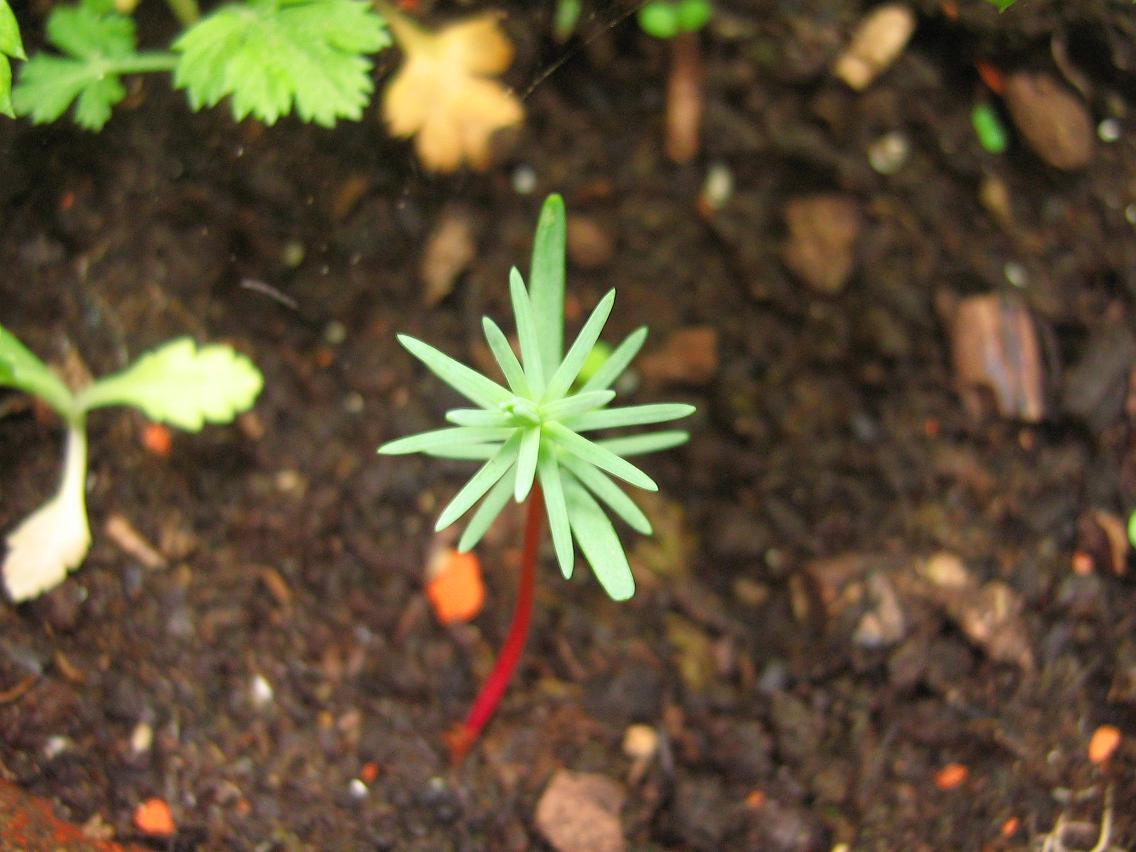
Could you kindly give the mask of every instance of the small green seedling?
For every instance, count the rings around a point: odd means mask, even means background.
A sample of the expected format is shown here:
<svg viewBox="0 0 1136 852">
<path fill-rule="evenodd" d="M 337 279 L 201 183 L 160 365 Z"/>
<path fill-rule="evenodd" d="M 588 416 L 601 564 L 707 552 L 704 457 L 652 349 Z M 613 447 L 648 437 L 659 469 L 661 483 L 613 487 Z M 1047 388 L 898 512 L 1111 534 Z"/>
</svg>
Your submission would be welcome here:
<svg viewBox="0 0 1136 852">
<path fill-rule="evenodd" d="M 671 39 L 683 33 L 692 33 L 698 31 L 709 21 L 713 10 L 709 0 L 653 0 L 640 8 L 637 14 L 637 19 L 641 29 L 650 36 L 661 39 Z"/>
<path fill-rule="evenodd" d="M 994 107 L 986 102 L 980 102 L 973 107 L 971 115 L 972 126 L 983 149 L 992 154 L 1001 154 L 1005 152 L 1008 146 L 1008 135 L 1006 129 Z"/>
<path fill-rule="evenodd" d="M 201 18 L 195 0 L 166 0 L 184 28 L 168 50 L 138 51 L 133 18 L 121 11 L 134 5 L 128 0 L 84 0 L 76 5 L 53 6 L 46 24 L 46 40 L 57 52 L 37 52 L 21 68 L 11 95 L 15 114 L 29 116 L 35 124 L 55 121 L 74 103 L 73 117 L 80 126 L 97 132 L 108 121 L 113 106 L 126 96 L 122 76 L 150 72 L 173 72 L 173 87 L 185 90 L 192 109 L 210 107 L 229 96 L 232 114 L 238 121 L 250 115 L 268 124 L 293 111 L 304 121 L 332 127 L 338 119 L 359 120 L 373 90 L 371 55 L 392 43 L 383 20 L 366 0 L 246 0 L 222 4 Z M 22 50 L 7 32 L 16 25 L 4 0 L 0 0 L 0 52 L 22 58 Z"/>
<path fill-rule="evenodd" d="M 509 502 L 530 500 L 522 569 L 522 585 L 511 633 L 465 724 L 450 741 L 455 759 L 460 758 L 493 712 L 523 648 L 532 603 L 531 578 L 541 502 L 546 513 L 557 561 L 566 579 L 574 573 L 574 539 L 603 589 L 616 601 L 631 598 L 635 587 L 624 549 L 604 506 L 640 533 L 651 534 L 650 521 L 611 477 L 650 491 L 658 490 L 654 481 L 626 458 L 677 446 L 688 440 L 688 432 L 675 430 L 593 440 L 584 435 L 593 431 L 667 422 L 690 415 L 695 407 L 683 403 L 610 407 L 616 393 L 610 389 L 644 343 L 646 327 L 634 331 L 580 385 L 575 383 L 593 350 L 614 304 L 615 290 L 607 292 L 564 355 L 565 212 L 562 199 L 554 194 L 544 204 L 535 237 L 529 290 L 516 267 L 510 273 L 510 291 L 521 355 L 519 360 L 499 326 L 487 316 L 481 321 L 488 344 L 506 383 L 491 380 L 418 339 L 400 334 L 400 343 L 437 376 L 478 407 L 452 409 L 445 417 L 454 426 L 388 442 L 378 449 L 383 454 L 421 453 L 443 458 L 483 461 L 482 466 L 441 512 L 434 529 L 441 532 L 481 502 L 459 538 L 458 550 L 471 550 Z"/>
<path fill-rule="evenodd" d="M 11 599 L 17 602 L 31 599 L 61 583 L 68 573 L 84 560 L 91 541 L 86 507 L 87 451 L 86 416 L 92 409 L 115 405 L 138 407 L 147 417 L 196 433 L 205 422 L 225 423 L 252 406 L 264 383 L 261 373 L 248 358 L 221 344 L 199 347 L 189 338 L 177 338 L 145 354 L 124 370 L 97 380 L 78 391 L 73 391 L 11 333 L 0 325 L 0 387 L 11 387 L 36 396 L 62 416 L 66 430 L 63 472 L 58 492 L 7 536 L 8 553 L 3 563 L 3 579 Z"/>
</svg>

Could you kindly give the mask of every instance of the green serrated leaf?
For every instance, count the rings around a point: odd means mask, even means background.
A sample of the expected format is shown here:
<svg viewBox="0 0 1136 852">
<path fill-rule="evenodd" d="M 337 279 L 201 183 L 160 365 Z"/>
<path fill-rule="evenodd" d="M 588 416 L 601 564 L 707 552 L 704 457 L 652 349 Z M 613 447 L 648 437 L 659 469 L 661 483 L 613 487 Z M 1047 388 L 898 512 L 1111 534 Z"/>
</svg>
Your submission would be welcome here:
<svg viewBox="0 0 1136 852">
<path fill-rule="evenodd" d="M 8 330 L 0 325 L 0 385 L 14 388 L 37 396 L 67 419 L 71 419 L 75 408 L 71 391 L 55 373 L 28 349 Z"/>
<path fill-rule="evenodd" d="M 0 0 L 0 53 L 22 60 L 26 58 L 17 20 L 9 5 L 8 0 Z"/>
<path fill-rule="evenodd" d="M 263 385 L 262 374 L 249 359 L 226 345 L 216 344 L 199 347 L 187 337 L 173 340 L 146 354 L 125 370 L 98 380 L 79 395 L 78 404 L 83 411 L 110 405 L 129 405 L 139 408 L 152 420 L 169 423 L 189 431 L 199 431 L 205 422 L 225 423 L 252 406 Z"/>
<path fill-rule="evenodd" d="M 22 60 L 26 58 L 17 22 L 7 0 L 0 0 L 0 113 L 15 118 L 15 113 L 11 95 L 11 86 L 12 74 L 9 56 Z"/>
<path fill-rule="evenodd" d="M 169 60 L 160 54 L 141 56 L 134 53 L 135 39 L 134 23 L 130 18 L 116 13 L 103 13 L 86 5 L 55 8 L 47 20 L 46 39 L 65 55 L 36 54 L 22 67 L 13 94 L 13 106 L 16 113 L 30 117 L 35 124 L 55 121 L 76 101 L 74 118 L 81 127 L 97 131 L 107 122 L 113 106 L 126 95 L 119 75 L 133 71 L 160 70 Z"/>
<path fill-rule="evenodd" d="M 366 56 L 391 44 L 383 20 L 363 0 L 252 0 L 248 3 L 223 6 L 188 29 L 173 45 L 180 56 L 174 76 L 175 87 L 185 89 L 194 109 L 213 105 L 230 95 L 232 112 L 238 120 L 250 115 L 270 125 L 294 109 L 302 120 L 331 127 L 340 117 L 358 121 L 372 91 L 371 62 Z"/>
</svg>

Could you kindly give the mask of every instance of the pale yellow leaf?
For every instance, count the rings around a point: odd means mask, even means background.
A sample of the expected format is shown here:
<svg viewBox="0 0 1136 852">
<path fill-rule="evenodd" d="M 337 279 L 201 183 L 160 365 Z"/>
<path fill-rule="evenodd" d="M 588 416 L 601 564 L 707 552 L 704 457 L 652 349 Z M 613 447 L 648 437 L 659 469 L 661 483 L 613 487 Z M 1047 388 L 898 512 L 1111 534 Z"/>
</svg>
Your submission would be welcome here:
<svg viewBox="0 0 1136 852">
<path fill-rule="evenodd" d="M 383 94 L 383 116 L 391 134 L 397 137 L 415 137 L 416 151 L 424 167 L 441 172 L 453 172 L 464 163 L 480 171 L 491 165 L 491 141 L 495 132 L 521 123 L 525 114 L 519 99 L 494 76 L 504 71 L 513 59 L 513 47 L 498 25 L 499 15 L 487 13 L 451 24 L 436 32 L 428 32 L 382 2 L 379 6 L 404 54 L 403 63 Z"/>
</svg>

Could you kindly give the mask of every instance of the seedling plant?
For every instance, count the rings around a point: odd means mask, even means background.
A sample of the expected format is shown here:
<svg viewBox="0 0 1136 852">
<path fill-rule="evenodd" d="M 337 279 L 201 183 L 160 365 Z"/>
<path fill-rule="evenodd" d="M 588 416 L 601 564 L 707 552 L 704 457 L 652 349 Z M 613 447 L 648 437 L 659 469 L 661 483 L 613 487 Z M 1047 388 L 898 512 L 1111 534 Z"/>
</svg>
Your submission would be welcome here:
<svg viewBox="0 0 1136 852">
<path fill-rule="evenodd" d="M 680 164 L 691 160 L 699 150 L 702 103 L 702 63 L 701 50 L 697 34 L 710 20 L 713 10 L 709 0 L 652 0 L 638 10 L 637 19 L 641 29 L 650 36 L 668 41 L 670 45 L 670 63 L 667 82 L 665 128 L 665 151 L 672 161 Z"/>
<path fill-rule="evenodd" d="M 85 495 L 88 458 L 86 419 L 90 410 L 119 404 L 139 409 L 150 419 L 197 433 L 205 423 L 226 423 L 252 406 L 263 385 L 262 374 L 248 358 L 221 344 L 199 347 L 189 338 L 175 339 L 145 354 L 127 368 L 74 391 L 9 331 L 0 326 L 0 387 L 10 387 L 34 395 L 59 414 L 66 428 L 62 478 L 56 494 L 7 536 L 8 553 L 3 564 L 3 581 L 13 602 L 31 599 L 61 583 L 84 559 L 91 542 Z"/>
<path fill-rule="evenodd" d="M 420 340 L 401 334 L 398 341 L 437 376 L 477 407 L 451 409 L 445 417 L 452 426 L 388 442 L 378 449 L 383 454 L 421 453 L 442 458 L 479 461 L 483 464 L 443 509 L 434 529 L 441 532 L 478 505 L 459 539 L 458 550 L 467 551 L 475 546 L 510 500 L 527 504 L 519 588 L 512 624 L 503 649 L 464 722 L 448 736 L 453 759 L 459 762 L 495 711 L 520 657 L 531 618 L 536 560 L 543 519 L 547 518 L 557 562 L 565 579 L 573 574 L 576 542 L 604 591 L 618 602 L 632 597 L 636 586 L 623 547 L 607 512 L 612 512 L 639 533 L 652 533 L 647 517 L 615 482 L 615 478 L 653 492 L 658 485 L 626 458 L 677 446 L 688 439 L 688 432 L 675 430 L 593 440 L 582 434 L 598 430 L 663 423 L 691 415 L 695 407 L 684 404 L 657 404 L 611 407 L 616 394 L 611 388 L 646 340 L 645 326 L 631 333 L 586 380 L 578 381 L 614 304 L 615 290 L 607 292 L 564 354 L 565 211 L 562 199 L 554 194 L 545 201 L 536 232 L 528 288 L 516 267 L 511 270 L 509 285 L 520 351 L 519 360 L 499 326 L 487 316 L 481 321 L 487 342 L 506 383 L 482 375 Z"/>
</svg>

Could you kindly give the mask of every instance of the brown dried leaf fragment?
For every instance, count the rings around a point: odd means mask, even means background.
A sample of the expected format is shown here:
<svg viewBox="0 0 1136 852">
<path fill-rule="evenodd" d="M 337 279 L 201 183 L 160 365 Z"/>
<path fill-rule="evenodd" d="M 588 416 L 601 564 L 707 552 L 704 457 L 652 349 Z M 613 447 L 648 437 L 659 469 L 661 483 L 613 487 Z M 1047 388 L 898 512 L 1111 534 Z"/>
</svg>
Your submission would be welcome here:
<svg viewBox="0 0 1136 852">
<path fill-rule="evenodd" d="M 375 1 L 404 53 L 404 62 L 384 92 L 382 111 L 390 133 L 397 137 L 415 137 L 416 153 L 426 169 L 452 173 L 466 161 L 474 170 L 487 170 L 492 160 L 491 139 L 496 132 L 520 124 L 525 114 L 519 99 L 495 78 L 511 64 L 514 47 L 498 26 L 499 13 L 485 13 L 452 23 L 435 32 L 426 30 L 380 0 Z"/>
</svg>

